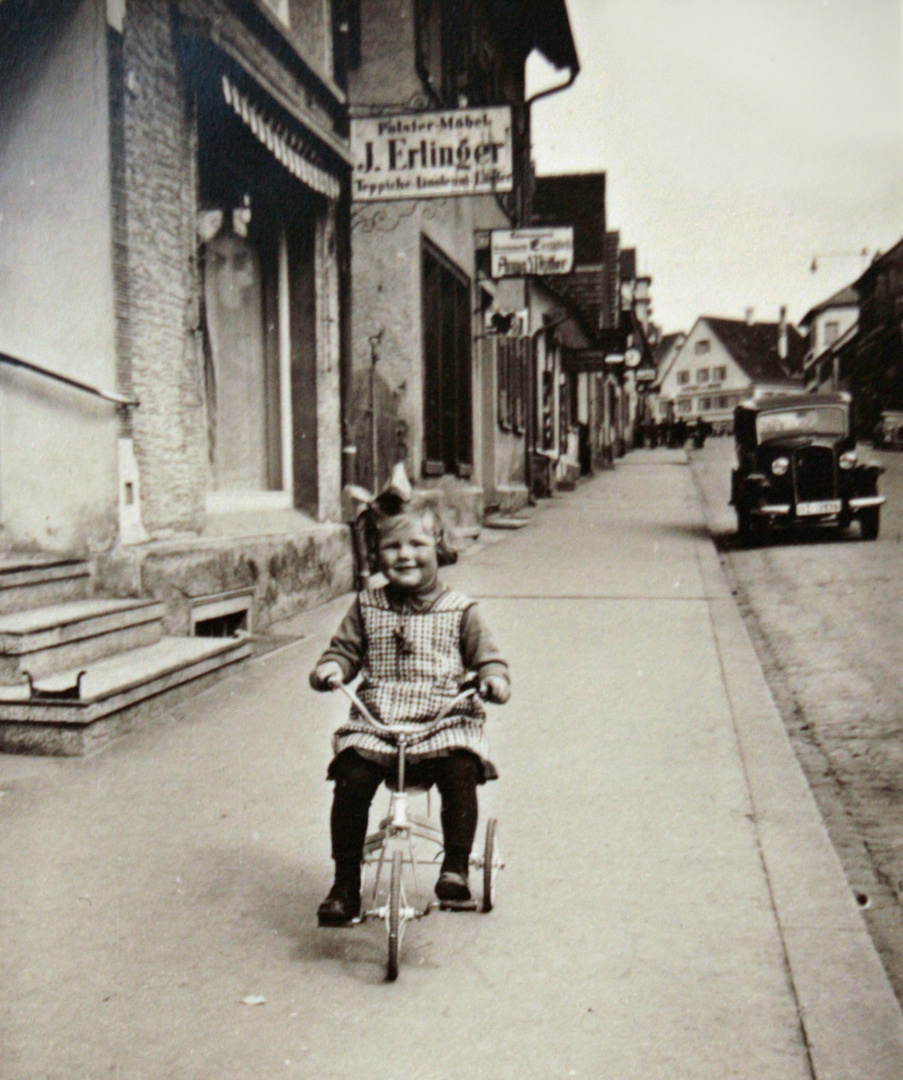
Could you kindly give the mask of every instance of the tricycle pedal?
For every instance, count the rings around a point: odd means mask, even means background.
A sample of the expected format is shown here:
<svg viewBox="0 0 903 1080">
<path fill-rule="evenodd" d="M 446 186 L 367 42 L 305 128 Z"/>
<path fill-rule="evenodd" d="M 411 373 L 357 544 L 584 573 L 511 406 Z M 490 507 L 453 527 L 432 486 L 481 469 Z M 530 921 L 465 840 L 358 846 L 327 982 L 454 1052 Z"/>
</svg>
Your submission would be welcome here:
<svg viewBox="0 0 903 1080">
<path fill-rule="evenodd" d="M 438 903 L 439 909 L 445 911 L 477 911 L 477 902 L 473 899 L 469 900 L 440 900 Z"/>
</svg>

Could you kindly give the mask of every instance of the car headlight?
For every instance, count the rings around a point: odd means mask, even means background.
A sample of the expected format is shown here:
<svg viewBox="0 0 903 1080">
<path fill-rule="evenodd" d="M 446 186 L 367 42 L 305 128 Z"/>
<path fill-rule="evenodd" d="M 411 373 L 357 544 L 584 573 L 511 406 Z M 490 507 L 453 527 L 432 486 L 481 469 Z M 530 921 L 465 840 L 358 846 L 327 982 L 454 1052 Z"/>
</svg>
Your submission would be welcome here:
<svg viewBox="0 0 903 1080">
<path fill-rule="evenodd" d="M 848 450 L 841 454 L 839 460 L 839 465 L 841 469 L 848 470 L 854 468 L 857 463 L 857 454 L 855 450 Z"/>
<path fill-rule="evenodd" d="M 788 457 L 776 457 L 771 464 L 771 471 L 776 476 L 782 476 L 786 474 L 790 463 Z"/>
</svg>

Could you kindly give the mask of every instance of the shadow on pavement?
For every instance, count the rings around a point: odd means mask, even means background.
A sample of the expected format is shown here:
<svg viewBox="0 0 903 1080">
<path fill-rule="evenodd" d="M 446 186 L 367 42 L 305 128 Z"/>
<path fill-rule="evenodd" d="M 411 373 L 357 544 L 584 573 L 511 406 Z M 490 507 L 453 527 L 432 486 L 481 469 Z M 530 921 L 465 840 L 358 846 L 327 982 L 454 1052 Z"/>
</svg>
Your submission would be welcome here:
<svg viewBox="0 0 903 1080">
<path fill-rule="evenodd" d="M 795 547 L 815 545 L 857 543 L 862 542 L 856 525 L 846 529 L 827 527 L 804 529 L 774 529 L 757 531 L 747 536 L 740 535 L 736 530 L 724 531 L 714 531 L 710 534 L 718 550 L 722 552 L 728 552 L 778 547 Z"/>
<path fill-rule="evenodd" d="M 257 926 L 264 941 L 278 939 L 292 943 L 291 959 L 306 965 L 339 962 L 345 977 L 366 984 L 377 984 L 385 981 L 386 959 L 386 932 L 384 924 L 375 920 L 364 925 L 327 929 L 317 926 L 316 910 L 325 893 L 328 874 L 309 875 L 299 863 L 283 859 L 274 851 L 250 845 L 240 848 L 208 848 L 201 858 L 216 868 L 216 888 L 206 895 L 206 902 L 223 910 L 237 899 L 240 904 L 240 918 Z"/>
</svg>

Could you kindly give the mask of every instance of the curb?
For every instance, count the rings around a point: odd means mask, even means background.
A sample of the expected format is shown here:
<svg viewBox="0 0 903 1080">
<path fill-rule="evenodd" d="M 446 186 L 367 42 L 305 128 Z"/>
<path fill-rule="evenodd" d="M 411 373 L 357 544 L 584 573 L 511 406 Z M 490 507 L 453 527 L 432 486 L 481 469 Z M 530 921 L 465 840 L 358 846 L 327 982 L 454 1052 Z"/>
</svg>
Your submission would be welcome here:
<svg viewBox="0 0 903 1080">
<path fill-rule="evenodd" d="M 814 1080 L 899 1080 L 903 1075 L 903 1013 L 888 979 L 793 748 L 741 616 L 730 591 L 713 544 L 699 544 L 698 557 L 735 732 L 752 805 L 759 846 Z M 709 509 L 693 470 L 694 483 L 709 532 L 712 527 Z"/>
</svg>

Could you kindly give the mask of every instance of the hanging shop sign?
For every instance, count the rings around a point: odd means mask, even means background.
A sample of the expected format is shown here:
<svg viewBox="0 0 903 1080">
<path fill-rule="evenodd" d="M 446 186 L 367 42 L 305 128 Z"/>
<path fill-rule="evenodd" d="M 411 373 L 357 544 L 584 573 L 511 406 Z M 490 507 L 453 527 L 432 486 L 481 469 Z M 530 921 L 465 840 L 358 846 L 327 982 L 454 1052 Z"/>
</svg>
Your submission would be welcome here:
<svg viewBox="0 0 903 1080">
<path fill-rule="evenodd" d="M 376 118 L 355 119 L 351 121 L 351 143 L 353 163 L 352 198 L 358 201 L 372 201 L 485 194 L 509 192 L 513 186 L 513 162 L 510 106 L 501 106 L 418 113 Z"/>
<path fill-rule="evenodd" d="M 654 382 L 658 373 L 654 367 L 638 367 L 635 372 L 635 378 L 638 383 L 647 383 Z"/>
<path fill-rule="evenodd" d="M 574 230 L 572 226 L 549 228 L 535 228 L 512 230 L 492 230 L 490 235 L 491 275 L 492 279 L 540 275 L 559 275 L 572 273 L 574 261 Z"/>
</svg>

